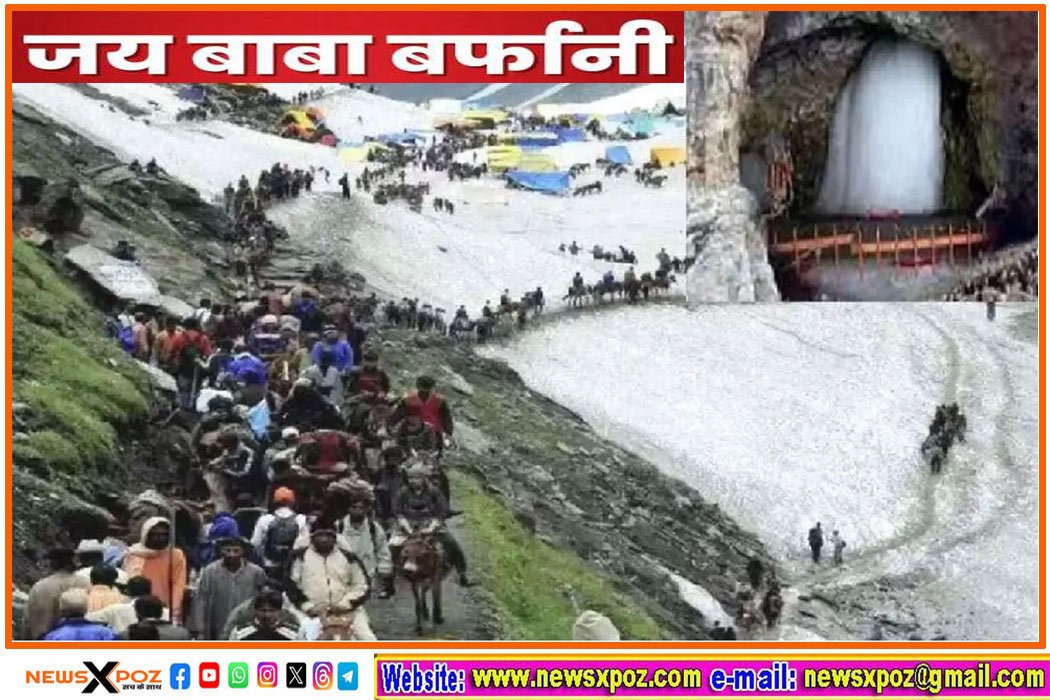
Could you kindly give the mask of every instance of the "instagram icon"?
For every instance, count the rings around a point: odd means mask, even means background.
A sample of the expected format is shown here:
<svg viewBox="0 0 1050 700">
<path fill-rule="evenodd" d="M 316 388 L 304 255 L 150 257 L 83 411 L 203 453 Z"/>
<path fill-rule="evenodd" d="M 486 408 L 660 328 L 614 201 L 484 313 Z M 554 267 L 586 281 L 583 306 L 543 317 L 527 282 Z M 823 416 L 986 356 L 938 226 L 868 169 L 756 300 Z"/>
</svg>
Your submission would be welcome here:
<svg viewBox="0 0 1050 700">
<path fill-rule="evenodd" d="M 317 662 L 313 664 L 312 675 L 312 680 L 313 688 L 317 690 L 327 690 L 331 689 L 333 681 L 333 666 L 331 662 Z"/>
<path fill-rule="evenodd" d="M 257 685 L 261 688 L 273 688 L 277 687 L 278 681 L 278 670 L 276 662 L 260 662 L 257 667 Z"/>
</svg>

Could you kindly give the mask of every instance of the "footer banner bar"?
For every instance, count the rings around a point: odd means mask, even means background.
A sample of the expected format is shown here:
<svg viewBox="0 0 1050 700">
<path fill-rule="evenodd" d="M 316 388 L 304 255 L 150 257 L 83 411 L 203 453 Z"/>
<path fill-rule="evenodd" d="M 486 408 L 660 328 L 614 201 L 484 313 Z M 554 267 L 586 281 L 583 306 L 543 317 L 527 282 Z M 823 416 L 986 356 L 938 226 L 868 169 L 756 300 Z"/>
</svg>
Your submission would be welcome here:
<svg viewBox="0 0 1050 700">
<path fill-rule="evenodd" d="M 376 699 L 450 697 L 488 698 L 511 697 L 554 698 L 642 698 L 740 696 L 853 697 L 890 696 L 1047 697 L 1046 672 L 1049 661 L 998 659 L 993 661 L 896 659 L 892 660 L 794 660 L 685 657 L 661 658 L 506 657 L 480 658 L 380 656 L 376 657 Z"/>
</svg>

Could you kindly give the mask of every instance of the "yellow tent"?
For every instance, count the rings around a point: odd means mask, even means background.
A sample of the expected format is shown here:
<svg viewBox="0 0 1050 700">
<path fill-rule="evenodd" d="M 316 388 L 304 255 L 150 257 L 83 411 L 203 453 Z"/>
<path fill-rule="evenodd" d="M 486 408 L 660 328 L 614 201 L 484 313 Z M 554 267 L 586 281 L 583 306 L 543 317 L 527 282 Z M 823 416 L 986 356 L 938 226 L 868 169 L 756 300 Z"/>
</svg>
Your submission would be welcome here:
<svg viewBox="0 0 1050 700">
<path fill-rule="evenodd" d="M 436 116 L 433 121 L 434 128 L 452 127 L 464 129 L 472 129 L 478 127 L 478 122 L 469 120 L 460 117 Z"/>
<path fill-rule="evenodd" d="M 346 147 L 339 150 L 338 154 L 341 162 L 346 163 L 356 163 L 365 161 L 369 152 L 368 148 L 364 146 L 354 146 L 352 147 Z"/>
<path fill-rule="evenodd" d="M 501 110 L 492 110 L 472 109 L 462 113 L 461 117 L 466 120 L 489 121 L 496 123 L 501 123 L 509 120 L 509 114 Z"/>
<path fill-rule="evenodd" d="M 686 151 L 685 147 L 678 146 L 654 147 L 651 150 L 651 162 L 660 167 L 670 167 L 685 163 L 686 159 Z"/>
<path fill-rule="evenodd" d="M 305 111 L 298 109 L 289 109 L 282 117 L 280 121 L 281 125 L 295 124 L 304 129 L 311 130 L 315 130 L 315 125 Z"/>
<path fill-rule="evenodd" d="M 375 142 L 370 142 L 360 146 L 350 146 L 340 149 L 338 153 L 341 162 L 346 163 L 357 163 L 366 161 L 369 153 L 382 150 L 389 150 L 388 146 Z"/>
<path fill-rule="evenodd" d="M 538 153 L 523 153 L 517 165 L 517 169 L 527 172 L 539 173 L 554 172 L 558 170 L 557 164 L 550 156 Z"/>
<path fill-rule="evenodd" d="M 486 152 L 487 162 L 490 169 L 495 170 L 504 170 L 516 167 L 522 156 L 522 149 L 517 146 L 508 145 L 504 146 L 499 146 L 487 147 Z"/>
</svg>

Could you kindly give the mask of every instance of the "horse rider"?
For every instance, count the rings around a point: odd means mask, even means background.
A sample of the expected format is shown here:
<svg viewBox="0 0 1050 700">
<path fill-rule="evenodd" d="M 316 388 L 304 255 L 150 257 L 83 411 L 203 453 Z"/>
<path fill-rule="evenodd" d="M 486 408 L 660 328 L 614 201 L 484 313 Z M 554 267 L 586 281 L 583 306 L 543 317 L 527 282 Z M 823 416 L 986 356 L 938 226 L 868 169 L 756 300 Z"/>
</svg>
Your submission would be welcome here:
<svg viewBox="0 0 1050 700">
<path fill-rule="evenodd" d="M 421 375 L 416 381 L 416 391 L 409 393 L 390 417 L 390 424 L 394 425 L 406 416 L 415 416 L 435 431 L 438 439 L 438 449 L 439 455 L 443 450 L 445 437 L 453 435 L 453 421 L 447 401 L 442 395 L 433 391 L 435 383 L 432 377 Z"/>
<path fill-rule="evenodd" d="M 372 394 L 377 398 L 384 398 L 389 391 L 391 384 L 387 373 L 378 366 L 379 356 L 375 350 L 369 350 L 364 353 L 362 365 L 351 372 L 348 382 L 349 395 L 364 393 Z"/>
<path fill-rule="evenodd" d="M 410 535 L 419 532 L 434 534 L 446 554 L 450 564 L 458 571 L 460 585 L 466 587 L 473 586 L 474 582 L 468 577 L 466 557 L 461 547 L 445 526 L 445 521 L 449 515 L 448 505 L 439 489 L 431 483 L 429 470 L 423 464 L 415 464 L 407 470 L 405 484 L 397 495 L 393 508 L 396 518 L 395 530 L 390 539 L 390 547 L 398 551 Z"/>
<path fill-rule="evenodd" d="M 613 272 L 610 270 L 603 275 L 602 280 L 602 284 L 605 289 L 611 290 L 615 282 L 615 277 Z"/>
<path fill-rule="evenodd" d="M 419 415 L 407 415 L 400 423 L 392 436 L 404 450 L 417 452 L 438 452 L 440 448 L 440 439 L 436 430 L 430 425 L 424 422 Z"/>
<path fill-rule="evenodd" d="M 578 270 L 574 276 L 572 282 L 572 287 L 575 289 L 582 289 L 584 286 L 584 281 L 581 274 Z"/>
<path fill-rule="evenodd" d="M 286 593 L 290 601 L 309 618 L 319 618 L 331 611 L 349 611 L 354 640 L 376 640 L 369 626 L 368 617 L 363 607 L 371 594 L 371 584 L 365 567 L 359 558 L 339 541 L 335 524 L 325 519 L 319 519 L 311 525 L 309 545 L 292 553 L 286 576 Z"/>
</svg>

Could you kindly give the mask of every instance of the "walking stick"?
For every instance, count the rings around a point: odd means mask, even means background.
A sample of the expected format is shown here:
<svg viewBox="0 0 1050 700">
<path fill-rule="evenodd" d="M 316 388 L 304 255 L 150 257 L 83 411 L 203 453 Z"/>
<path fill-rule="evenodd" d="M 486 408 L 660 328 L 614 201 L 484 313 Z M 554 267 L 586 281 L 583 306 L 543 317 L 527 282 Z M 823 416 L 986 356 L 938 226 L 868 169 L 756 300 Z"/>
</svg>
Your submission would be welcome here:
<svg viewBox="0 0 1050 700">
<path fill-rule="evenodd" d="M 168 583 L 169 591 L 169 621 L 173 626 L 175 623 L 175 587 L 173 567 L 174 545 L 176 530 L 175 526 L 176 522 L 176 517 L 174 504 L 169 495 L 168 499 L 170 507 L 170 523 L 168 549 L 168 569 L 169 579 Z"/>
</svg>

